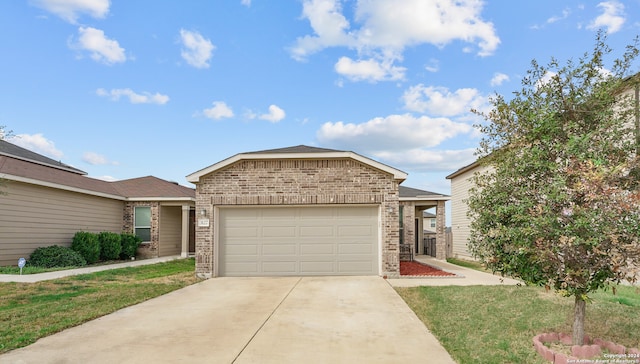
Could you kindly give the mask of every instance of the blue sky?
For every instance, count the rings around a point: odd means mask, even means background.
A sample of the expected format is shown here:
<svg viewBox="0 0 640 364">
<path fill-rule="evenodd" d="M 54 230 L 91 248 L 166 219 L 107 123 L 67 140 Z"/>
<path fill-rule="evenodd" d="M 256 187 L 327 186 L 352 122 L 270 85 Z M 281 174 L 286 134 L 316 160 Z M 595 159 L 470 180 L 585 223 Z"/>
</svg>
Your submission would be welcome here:
<svg viewBox="0 0 640 364">
<path fill-rule="evenodd" d="M 0 123 L 14 132 L 10 141 L 86 171 L 91 177 L 115 180 L 151 175 L 189 185 L 184 176 L 238 153 L 304 144 L 314 146 L 353 151 L 407 172 L 410 178 L 403 185 L 449 194 L 451 189 L 445 176 L 472 161 L 480 137 L 471 125 L 479 121 L 469 109 L 487 110 L 489 97 L 498 92 L 508 98 L 519 85 L 533 58 L 544 64 L 553 56 L 563 62 L 592 50 L 598 28 L 604 30 L 617 57 L 640 31 L 640 0 L 606 1 L 342 0 L 235 0 L 203 1 L 16 0 L 0 2 Z"/>
</svg>

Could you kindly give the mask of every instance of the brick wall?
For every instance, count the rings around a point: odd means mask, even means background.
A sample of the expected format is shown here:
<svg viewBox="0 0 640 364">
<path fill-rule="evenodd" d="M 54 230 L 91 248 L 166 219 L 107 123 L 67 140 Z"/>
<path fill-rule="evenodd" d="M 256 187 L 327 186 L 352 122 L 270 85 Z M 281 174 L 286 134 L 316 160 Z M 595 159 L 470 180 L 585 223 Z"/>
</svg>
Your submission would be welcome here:
<svg viewBox="0 0 640 364">
<path fill-rule="evenodd" d="M 404 244 L 408 244 L 410 245 L 414 255 L 419 253 L 415 251 L 415 237 L 417 232 L 415 230 L 415 217 L 416 210 L 414 202 L 403 201 L 399 204 L 403 207 L 403 221 L 397 223 L 402 223 L 404 227 Z"/>
<path fill-rule="evenodd" d="M 208 227 L 196 227 L 196 275 L 206 278 L 214 276 L 214 256 L 216 240 L 214 214 L 214 207 L 227 205 L 320 205 L 343 204 L 380 204 L 382 213 L 381 220 L 382 274 L 391 277 L 399 277 L 399 260 L 398 243 L 399 239 L 398 218 L 398 184 L 391 175 L 375 169 L 352 159 L 319 159 L 315 160 L 242 160 L 213 173 L 202 177 L 196 187 L 196 212 L 206 210 L 210 223 Z"/>
<path fill-rule="evenodd" d="M 155 258 L 159 256 L 159 233 L 160 211 L 160 202 L 126 202 L 124 209 L 123 232 L 134 233 L 134 213 L 135 207 L 143 206 L 147 206 L 151 207 L 151 241 L 143 244 L 139 247 L 137 254 L 140 258 Z"/>
</svg>

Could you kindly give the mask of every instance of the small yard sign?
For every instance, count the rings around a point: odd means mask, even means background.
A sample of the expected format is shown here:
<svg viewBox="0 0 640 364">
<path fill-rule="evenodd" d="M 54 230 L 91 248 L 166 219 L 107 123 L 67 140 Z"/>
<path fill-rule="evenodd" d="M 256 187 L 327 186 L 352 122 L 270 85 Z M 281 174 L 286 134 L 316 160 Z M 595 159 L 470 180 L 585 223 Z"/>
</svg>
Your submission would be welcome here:
<svg viewBox="0 0 640 364">
<path fill-rule="evenodd" d="M 26 261 L 25 258 L 19 258 L 18 263 L 18 265 L 20 269 L 20 275 L 22 275 L 22 268 L 26 265 Z"/>
</svg>

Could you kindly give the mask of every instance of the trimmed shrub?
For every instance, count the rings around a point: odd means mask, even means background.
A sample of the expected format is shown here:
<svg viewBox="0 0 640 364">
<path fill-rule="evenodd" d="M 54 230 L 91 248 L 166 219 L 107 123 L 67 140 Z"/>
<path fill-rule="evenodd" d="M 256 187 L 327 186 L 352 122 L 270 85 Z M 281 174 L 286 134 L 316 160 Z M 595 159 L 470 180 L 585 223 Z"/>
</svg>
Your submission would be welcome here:
<svg viewBox="0 0 640 364">
<path fill-rule="evenodd" d="M 98 234 L 100 246 L 100 260 L 116 260 L 119 258 L 121 251 L 121 238 L 120 234 L 111 232 L 102 232 Z"/>
<path fill-rule="evenodd" d="M 40 247 L 34 250 L 28 261 L 29 265 L 43 268 L 66 267 L 77 267 L 86 265 L 86 260 L 77 252 L 71 249 L 71 248 L 53 245 L 54 246 Z"/>
<path fill-rule="evenodd" d="M 130 259 L 136 256 L 137 249 L 142 241 L 139 237 L 133 234 L 123 233 L 121 235 L 121 247 L 122 247 L 120 255 L 120 259 Z"/>
<path fill-rule="evenodd" d="M 94 233 L 80 231 L 75 234 L 72 241 L 71 249 L 78 252 L 82 257 L 86 260 L 87 264 L 91 264 L 95 263 L 99 260 L 100 256 L 100 245 L 98 235 Z"/>
</svg>

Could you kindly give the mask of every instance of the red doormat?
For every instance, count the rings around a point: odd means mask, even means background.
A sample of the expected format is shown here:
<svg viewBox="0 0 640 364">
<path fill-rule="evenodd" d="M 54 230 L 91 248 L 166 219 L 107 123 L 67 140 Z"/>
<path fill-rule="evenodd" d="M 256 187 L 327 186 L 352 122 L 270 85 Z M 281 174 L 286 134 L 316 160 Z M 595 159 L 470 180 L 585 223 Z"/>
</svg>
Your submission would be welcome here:
<svg viewBox="0 0 640 364">
<path fill-rule="evenodd" d="M 456 276 L 455 274 L 447 272 L 441 270 L 428 265 L 423 264 L 415 261 L 400 261 L 400 276 L 418 276 L 441 277 Z"/>
</svg>

